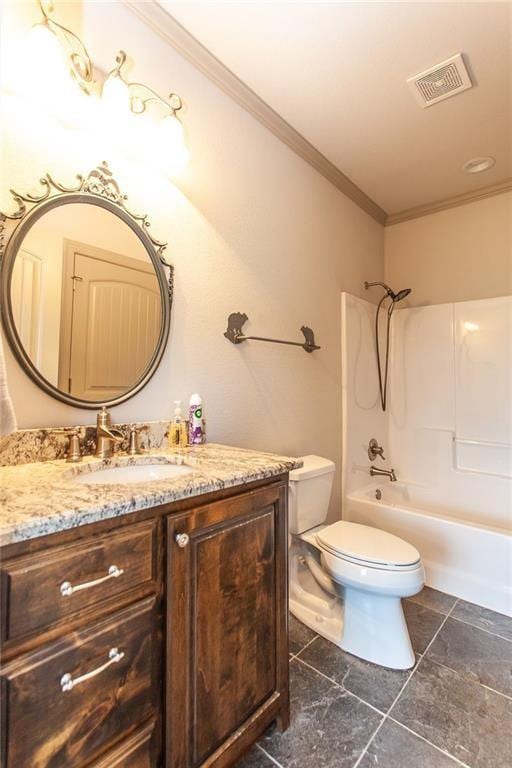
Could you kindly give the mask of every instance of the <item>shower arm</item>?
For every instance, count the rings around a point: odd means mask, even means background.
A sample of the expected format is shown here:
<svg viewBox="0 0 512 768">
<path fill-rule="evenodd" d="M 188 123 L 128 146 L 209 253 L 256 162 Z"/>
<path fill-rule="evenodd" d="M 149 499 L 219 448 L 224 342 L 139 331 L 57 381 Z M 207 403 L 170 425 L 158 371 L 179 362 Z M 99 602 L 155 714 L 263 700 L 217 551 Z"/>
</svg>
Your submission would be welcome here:
<svg viewBox="0 0 512 768">
<path fill-rule="evenodd" d="M 386 284 L 380 281 L 372 282 L 365 281 L 364 284 L 365 289 L 367 290 L 372 287 L 379 286 L 385 289 L 386 292 L 388 296 L 392 297 L 395 295 L 394 294 L 391 288 Z"/>
</svg>

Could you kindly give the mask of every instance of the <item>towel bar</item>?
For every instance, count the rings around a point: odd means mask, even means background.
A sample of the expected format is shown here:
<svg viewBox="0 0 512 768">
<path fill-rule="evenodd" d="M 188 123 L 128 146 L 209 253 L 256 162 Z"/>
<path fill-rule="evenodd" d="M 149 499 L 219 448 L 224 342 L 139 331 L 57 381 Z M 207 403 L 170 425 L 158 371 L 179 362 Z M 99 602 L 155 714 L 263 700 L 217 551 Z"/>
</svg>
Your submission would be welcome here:
<svg viewBox="0 0 512 768">
<path fill-rule="evenodd" d="M 314 333 L 312 329 L 306 326 L 302 326 L 301 330 L 304 336 L 305 342 L 296 342 L 265 337 L 244 335 L 242 328 L 248 317 L 245 313 L 236 312 L 229 315 L 228 320 L 228 326 L 224 335 L 232 344 L 239 344 L 248 340 L 254 340 L 302 347 L 306 352 L 310 353 L 321 348 L 321 347 L 315 344 Z"/>
</svg>

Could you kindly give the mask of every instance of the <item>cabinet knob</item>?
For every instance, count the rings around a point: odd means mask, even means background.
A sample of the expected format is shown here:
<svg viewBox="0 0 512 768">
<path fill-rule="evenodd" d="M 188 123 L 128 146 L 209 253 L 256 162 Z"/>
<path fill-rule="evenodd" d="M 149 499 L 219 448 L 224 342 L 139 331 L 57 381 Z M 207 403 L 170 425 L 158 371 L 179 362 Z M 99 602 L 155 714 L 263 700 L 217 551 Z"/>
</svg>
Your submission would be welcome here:
<svg viewBox="0 0 512 768">
<path fill-rule="evenodd" d="M 180 548 L 185 548 L 189 543 L 189 535 L 186 533 L 182 533 L 180 534 L 176 534 L 175 539 L 175 540 L 177 544 Z"/>
</svg>

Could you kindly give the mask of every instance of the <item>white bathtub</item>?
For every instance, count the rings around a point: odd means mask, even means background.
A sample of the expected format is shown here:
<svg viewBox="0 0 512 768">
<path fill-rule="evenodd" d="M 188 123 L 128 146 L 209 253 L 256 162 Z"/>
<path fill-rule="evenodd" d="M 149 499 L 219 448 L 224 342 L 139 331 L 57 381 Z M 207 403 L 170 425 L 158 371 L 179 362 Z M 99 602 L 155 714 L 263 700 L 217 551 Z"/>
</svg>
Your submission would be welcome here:
<svg viewBox="0 0 512 768">
<path fill-rule="evenodd" d="M 407 540 L 419 550 L 426 570 L 427 584 L 432 587 L 507 615 L 512 616 L 512 531 L 484 526 L 451 516 L 442 510 L 437 511 L 430 505 L 425 509 L 425 501 L 415 487 L 399 483 L 379 483 L 350 494 L 344 499 L 342 519 L 369 525 L 386 530 Z M 382 493 L 381 501 L 376 498 L 377 488 Z"/>
</svg>

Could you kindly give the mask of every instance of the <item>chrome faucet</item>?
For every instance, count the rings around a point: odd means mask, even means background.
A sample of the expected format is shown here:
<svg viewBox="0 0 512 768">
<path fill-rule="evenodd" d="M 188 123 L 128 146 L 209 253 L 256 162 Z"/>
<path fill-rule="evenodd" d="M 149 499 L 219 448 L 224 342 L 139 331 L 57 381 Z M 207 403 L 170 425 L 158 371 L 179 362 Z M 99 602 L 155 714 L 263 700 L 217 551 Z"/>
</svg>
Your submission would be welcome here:
<svg viewBox="0 0 512 768">
<path fill-rule="evenodd" d="M 383 469 L 378 468 L 372 465 L 370 468 L 370 476 L 384 476 L 388 477 L 391 482 L 396 482 L 397 478 L 395 472 L 393 468 L 389 470 Z"/>
<path fill-rule="evenodd" d="M 111 417 L 105 406 L 103 406 L 97 416 L 96 449 L 95 456 L 103 459 L 112 457 L 113 453 L 113 447 L 115 443 L 121 443 L 125 437 L 118 429 L 112 428 Z"/>
</svg>

